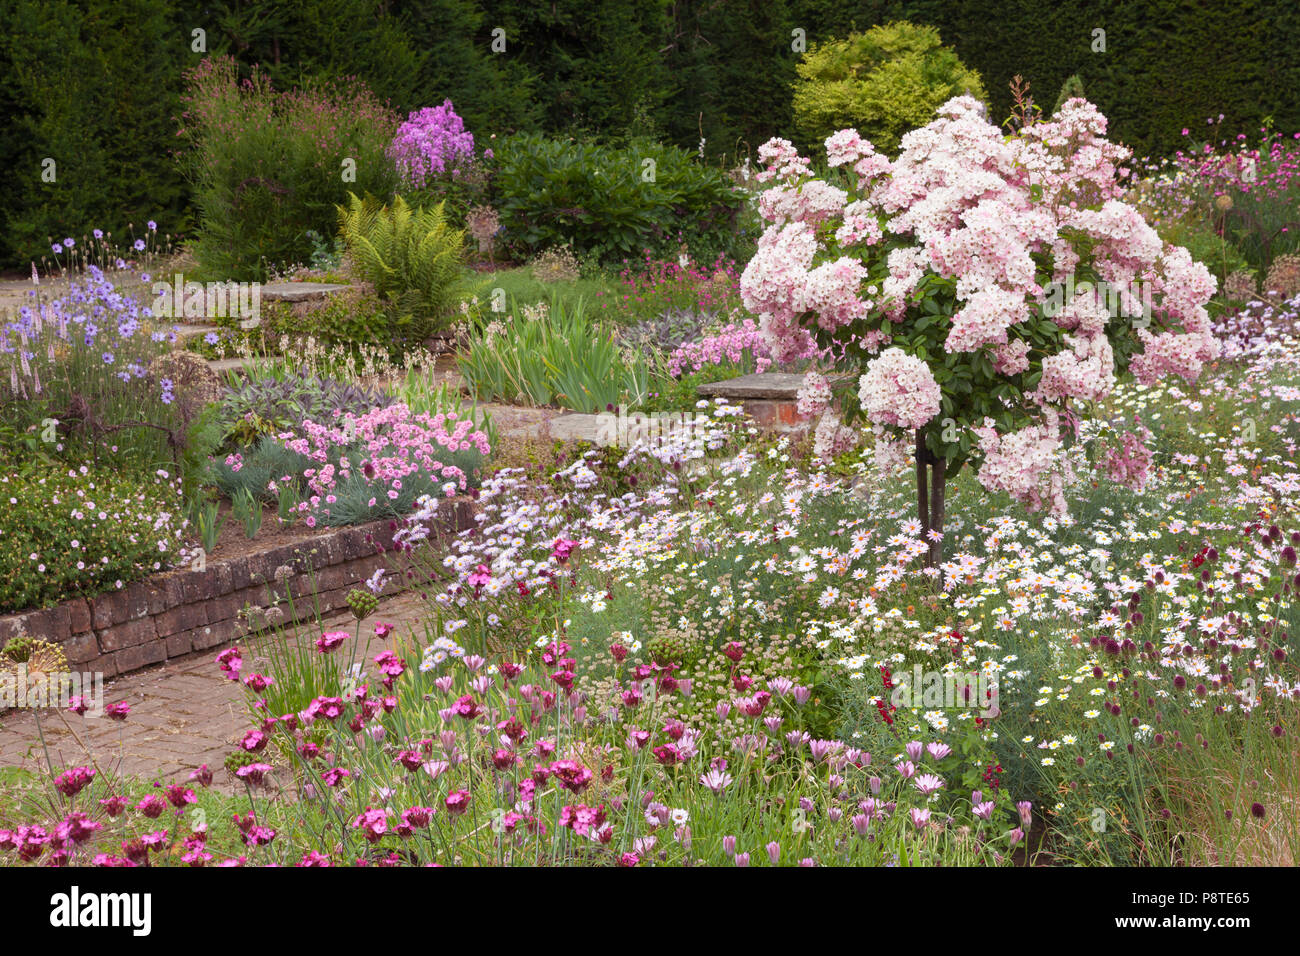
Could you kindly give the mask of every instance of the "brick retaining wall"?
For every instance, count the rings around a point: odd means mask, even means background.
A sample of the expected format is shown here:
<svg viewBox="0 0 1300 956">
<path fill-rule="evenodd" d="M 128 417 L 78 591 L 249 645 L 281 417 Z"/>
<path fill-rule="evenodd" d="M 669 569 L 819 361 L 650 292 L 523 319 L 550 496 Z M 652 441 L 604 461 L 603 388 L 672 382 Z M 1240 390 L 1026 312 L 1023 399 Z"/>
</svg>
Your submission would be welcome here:
<svg viewBox="0 0 1300 956">
<path fill-rule="evenodd" d="M 62 645 L 72 669 L 103 673 L 108 678 L 229 642 L 247 632 L 238 615 L 246 606 L 267 607 L 271 590 L 294 597 L 297 621 L 310 620 L 317 605 L 323 614 L 346 605 L 346 593 L 368 580 L 380 567 L 390 570 L 383 593 L 397 593 L 405 586 L 391 558 L 393 523 L 386 519 L 363 525 L 326 531 L 305 540 L 233 558 L 209 560 L 205 569 L 181 568 L 156 574 L 115 591 L 88 598 L 76 598 L 51 608 L 0 616 L 0 644 L 23 634 Z M 464 496 L 443 502 L 442 530 L 451 534 L 471 526 L 474 503 Z M 294 573 L 280 584 L 274 580 L 277 568 L 290 566 Z M 287 602 L 280 602 L 285 615 L 278 624 L 291 624 Z"/>
</svg>

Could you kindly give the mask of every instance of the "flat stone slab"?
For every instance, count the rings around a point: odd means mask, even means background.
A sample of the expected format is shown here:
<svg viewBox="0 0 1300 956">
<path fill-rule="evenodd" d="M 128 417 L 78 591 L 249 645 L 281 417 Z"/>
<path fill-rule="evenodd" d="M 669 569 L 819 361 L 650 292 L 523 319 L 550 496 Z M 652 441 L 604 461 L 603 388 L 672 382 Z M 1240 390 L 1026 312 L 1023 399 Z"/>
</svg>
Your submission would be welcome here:
<svg viewBox="0 0 1300 956">
<path fill-rule="evenodd" d="M 309 282 L 274 282 L 263 284 L 260 289 L 260 295 L 263 300 L 293 302 L 299 302 L 324 297 L 351 287 L 344 284 Z"/>
<path fill-rule="evenodd" d="M 697 386 L 697 393 L 702 396 L 712 396 L 738 400 L 797 401 L 799 389 L 805 377 L 805 373 L 763 372 Z M 830 384 L 835 385 L 852 376 L 844 373 L 826 375 Z"/>
<path fill-rule="evenodd" d="M 176 334 L 178 342 L 182 344 L 192 339 L 198 338 L 203 336 L 210 332 L 214 332 L 219 331 L 217 326 L 204 324 L 176 324 L 171 327 Z"/>
<path fill-rule="evenodd" d="M 567 412 L 561 412 L 556 409 L 494 404 L 478 405 L 479 416 L 484 413 L 490 415 L 500 436 L 521 440 L 534 439 L 547 443 L 555 441 L 585 441 L 597 443 L 600 436 L 599 415 Z"/>
<path fill-rule="evenodd" d="M 225 358 L 227 359 L 211 360 L 207 361 L 209 368 L 224 380 L 227 372 L 236 372 L 242 376 L 246 375 L 248 360 L 240 358 Z M 260 359 L 252 359 L 252 363 L 258 363 Z"/>
<path fill-rule="evenodd" d="M 600 431 L 599 416 L 595 414 L 569 413 L 550 419 L 549 424 L 550 438 L 554 440 L 597 442 Z"/>
<path fill-rule="evenodd" d="M 804 380 L 804 374 L 773 372 L 762 372 L 743 376 L 718 382 L 703 384 L 697 387 L 698 394 L 733 399 L 797 400 L 797 393 Z"/>
</svg>

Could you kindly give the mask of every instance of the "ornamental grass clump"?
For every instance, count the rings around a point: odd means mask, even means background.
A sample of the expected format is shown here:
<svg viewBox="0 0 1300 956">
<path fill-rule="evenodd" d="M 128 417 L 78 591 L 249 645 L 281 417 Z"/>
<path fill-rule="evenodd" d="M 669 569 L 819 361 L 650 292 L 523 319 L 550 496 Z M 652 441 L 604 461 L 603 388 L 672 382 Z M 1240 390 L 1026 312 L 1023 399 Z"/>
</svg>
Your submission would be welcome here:
<svg viewBox="0 0 1300 956">
<path fill-rule="evenodd" d="M 539 302 L 533 307 L 512 302 L 510 314 L 473 311 L 467 302 L 462 307 L 468 320 L 469 342 L 456 360 L 471 395 L 482 401 L 500 401 L 538 406 L 557 405 L 584 413 L 596 413 L 623 403 L 634 405 L 645 400 L 649 391 L 653 357 L 624 346 L 610 325 L 591 320 L 581 299 L 572 304 Z"/>
</svg>

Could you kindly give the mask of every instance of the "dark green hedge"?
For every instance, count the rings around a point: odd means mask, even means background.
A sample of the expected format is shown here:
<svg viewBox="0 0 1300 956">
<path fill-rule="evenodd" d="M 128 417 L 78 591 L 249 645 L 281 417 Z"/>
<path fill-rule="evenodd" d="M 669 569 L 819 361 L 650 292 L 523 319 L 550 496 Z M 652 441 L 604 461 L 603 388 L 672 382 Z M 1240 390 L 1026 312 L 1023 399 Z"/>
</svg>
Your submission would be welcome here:
<svg viewBox="0 0 1300 956">
<path fill-rule="evenodd" d="M 81 237 L 96 227 L 119 234 L 132 222 L 138 234 L 150 218 L 172 232 L 183 226 L 188 194 L 171 156 L 176 130 L 173 118 L 188 43 L 181 43 L 173 5 L 152 0 L 108 0 L 80 4 L 65 0 L 0 0 L 0 108 L 5 114 L 0 122 L 0 233 L 0 263 L 21 265 L 50 252 L 49 238 Z M 46 168 L 53 170 L 53 183 L 41 178 Z"/>
<path fill-rule="evenodd" d="M 1182 144 L 1181 130 L 1225 113 L 1224 132 L 1252 132 L 1267 116 L 1287 132 L 1300 128 L 1300 19 L 1293 0 L 775 0 L 269 0 L 0 0 L 0 165 L 0 265 L 22 265 L 47 248 L 46 239 L 153 218 L 172 232 L 184 230 L 190 197 L 171 160 L 183 70 L 200 59 L 191 49 L 192 29 L 206 29 L 208 53 L 231 53 L 245 69 L 260 63 L 280 88 L 310 77 L 357 76 L 401 112 L 451 99 L 476 134 L 542 131 L 618 144 L 649 134 L 694 152 L 703 136 L 710 158 L 744 155 L 772 134 L 790 135 L 795 28 L 812 43 L 898 18 L 935 25 L 965 63 L 981 73 L 999 121 L 1009 113 L 1008 81 L 1017 73 L 1029 80 L 1037 102 L 1050 109 L 1066 77 L 1078 73 L 1088 94 L 1112 120 L 1112 133 L 1142 154 L 1166 153 Z M 49 156 L 58 162 L 58 183 L 42 183 L 40 161 Z M 1094 29 L 1106 30 L 1106 52 L 1091 52 Z M 504 52 L 493 52 L 493 36 L 505 36 Z"/>
<path fill-rule="evenodd" d="M 1040 0 L 974 0 L 964 3 L 929 2 L 905 3 L 915 17 L 935 24 L 967 63 L 982 73 L 999 120 L 1009 114 L 1008 80 L 1018 73 L 1029 81 L 1037 102 L 1050 111 L 1063 82 L 1072 74 L 1079 74 L 1087 95 L 1111 121 L 1111 133 L 1143 155 L 1165 154 L 1186 143 L 1180 131 L 1188 127 L 1193 138 L 1206 130 L 1206 118 L 1225 113 L 1224 132 L 1253 134 L 1267 116 L 1287 132 L 1300 129 L 1300 14 L 1294 0 L 1136 0 L 1132 2 L 1044 2 Z M 1105 30 L 1106 52 L 1092 52 L 1095 29 Z"/>
<path fill-rule="evenodd" d="M 503 243 L 515 257 L 524 258 L 569 240 L 578 254 L 612 262 L 636 257 L 645 249 L 670 258 L 685 241 L 699 260 L 707 262 L 735 251 L 726 245 L 745 197 L 720 170 L 699 164 L 689 152 L 645 141 L 618 148 L 569 142 L 533 134 L 518 134 L 502 141 L 497 152 L 497 168 L 493 189 L 504 230 Z"/>
</svg>

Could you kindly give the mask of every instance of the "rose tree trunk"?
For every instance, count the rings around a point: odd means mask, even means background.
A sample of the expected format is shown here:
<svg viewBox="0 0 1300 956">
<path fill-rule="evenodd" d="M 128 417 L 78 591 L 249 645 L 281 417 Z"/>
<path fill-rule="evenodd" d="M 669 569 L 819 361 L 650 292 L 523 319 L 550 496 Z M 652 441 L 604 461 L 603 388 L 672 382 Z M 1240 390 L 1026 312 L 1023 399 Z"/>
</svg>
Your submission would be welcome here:
<svg viewBox="0 0 1300 956">
<path fill-rule="evenodd" d="M 929 548 L 926 559 L 926 565 L 937 567 L 943 559 L 942 537 L 944 518 L 947 462 L 942 457 L 936 456 L 928 449 L 923 430 L 917 429 L 915 451 L 918 514 L 924 536 Z"/>
</svg>

